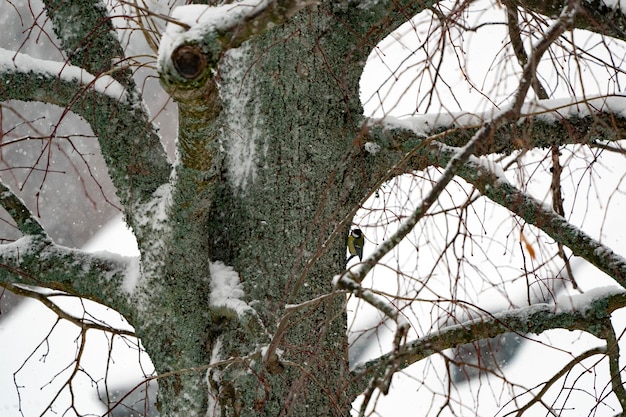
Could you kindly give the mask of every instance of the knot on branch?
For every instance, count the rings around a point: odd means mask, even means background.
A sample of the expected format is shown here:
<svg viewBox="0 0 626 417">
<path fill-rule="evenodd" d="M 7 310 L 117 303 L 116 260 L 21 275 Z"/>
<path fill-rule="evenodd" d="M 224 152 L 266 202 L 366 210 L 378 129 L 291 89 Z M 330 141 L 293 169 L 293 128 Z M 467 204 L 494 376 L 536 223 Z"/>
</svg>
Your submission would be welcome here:
<svg viewBox="0 0 626 417">
<path fill-rule="evenodd" d="M 168 93 L 177 101 L 194 101 L 202 97 L 207 95 L 210 90 L 215 89 L 215 83 L 213 79 L 213 75 L 217 64 L 214 60 L 212 53 L 207 53 L 201 45 L 194 43 L 185 43 L 178 46 L 167 56 L 161 57 L 159 72 L 161 84 Z"/>
<path fill-rule="evenodd" d="M 174 67 L 181 76 L 189 80 L 192 80 L 200 76 L 207 69 L 207 59 L 200 47 L 191 45 L 182 45 L 175 49 L 171 57 Z"/>
</svg>

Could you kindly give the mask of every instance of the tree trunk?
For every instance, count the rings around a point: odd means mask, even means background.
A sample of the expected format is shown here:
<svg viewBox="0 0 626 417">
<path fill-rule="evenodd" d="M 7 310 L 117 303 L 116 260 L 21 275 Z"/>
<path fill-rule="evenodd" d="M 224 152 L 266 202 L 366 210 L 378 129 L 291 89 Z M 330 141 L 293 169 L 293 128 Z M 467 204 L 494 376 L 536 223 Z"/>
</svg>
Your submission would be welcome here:
<svg viewBox="0 0 626 417">
<path fill-rule="evenodd" d="M 345 239 L 356 202 L 363 197 L 367 185 L 363 175 L 358 135 L 362 112 L 357 92 L 365 55 L 360 51 L 345 55 L 357 42 L 338 29 L 336 17 L 316 15 L 306 10 L 286 24 L 229 51 L 219 67 L 216 86 L 211 80 L 178 96 L 180 117 L 179 150 L 183 164 L 179 166 L 171 211 L 172 248 L 166 257 L 167 278 L 154 274 L 154 281 L 162 281 L 150 298 L 150 319 L 143 320 L 138 332 L 160 374 L 224 361 L 222 366 L 180 373 L 159 379 L 161 412 L 165 415 L 274 415 L 348 415 L 350 407 L 346 330 L 345 296 L 338 294 L 302 308 L 285 318 L 285 305 L 296 304 L 328 294 L 332 289 L 332 277 L 342 271 L 345 259 Z M 253 309 L 242 315 L 209 303 L 209 262 L 234 268 L 243 286 L 246 304 Z M 171 312 L 162 322 L 152 320 L 163 311 Z M 199 98 L 187 99 L 205 88 Z M 207 117 L 204 107 L 216 110 Z"/>
</svg>

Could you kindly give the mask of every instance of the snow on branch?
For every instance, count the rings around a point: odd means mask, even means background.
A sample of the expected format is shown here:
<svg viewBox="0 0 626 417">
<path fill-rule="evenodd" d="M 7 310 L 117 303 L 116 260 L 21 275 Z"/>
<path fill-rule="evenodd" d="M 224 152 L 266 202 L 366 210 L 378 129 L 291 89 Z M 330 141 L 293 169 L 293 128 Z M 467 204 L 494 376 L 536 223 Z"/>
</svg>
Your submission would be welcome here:
<svg viewBox="0 0 626 417">
<path fill-rule="evenodd" d="M 33 58 L 28 55 L 7 50 L 0 48 L 0 74 L 10 72 L 20 73 L 34 77 L 47 78 L 64 81 L 85 88 L 91 88 L 116 100 L 122 101 L 126 100 L 126 91 L 124 86 L 110 76 L 106 75 L 100 75 L 97 77 L 89 73 L 84 69 L 62 62 Z M 50 101 L 40 100 L 54 104 L 59 104 L 51 97 Z"/>
<path fill-rule="evenodd" d="M 30 285 L 53 289 L 87 298 L 116 308 L 122 314 L 132 318 L 133 304 L 130 299 L 128 280 L 137 276 L 139 266 L 135 259 L 103 253 L 92 254 L 54 244 L 50 239 L 37 236 L 25 236 L 12 243 L 0 245 L 0 287 L 6 283 Z"/>
<path fill-rule="evenodd" d="M 239 47 L 242 43 L 272 27 L 281 24 L 303 8 L 315 2 L 303 0 L 243 0 L 216 7 L 201 5 L 189 5 L 176 7 L 171 16 L 174 21 L 169 22 L 160 43 L 158 57 L 159 73 L 177 79 L 176 74 L 188 80 L 199 78 L 206 68 L 213 70 L 224 52 L 230 49 Z"/>
<path fill-rule="evenodd" d="M 575 100 L 569 99 L 540 101 L 526 107 L 518 119 L 511 120 L 496 129 L 489 141 L 484 141 L 475 150 L 474 156 L 498 153 L 507 155 L 517 150 L 576 144 L 599 144 L 619 140 L 626 137 L 626 96 L 612 94 L 612 96 Z M 381 164 L 378 168 L 382 175 L 387 175 L 419 169 L 424 169 L 426 165 L 438 164 L 435 157 L 426 162 L 423 156 L 429 153 L 428 146 L 433 140 L 454 147 L 462 147 L 471 139 L 483 121 L 488 119 L 491 113 L 474 114 L 466 113 L 425 115 L 399 119 L 389 118 L 368 120 L 369 129 L 367 140 L 380 146 L 382 155 L 397 153 L 397 158 L 394 166 L 389 166 L 389 161 L 384 157 L 371 158 L 372 162 Z"/>
<path fill-rule="evenodd" d="M 601 338 L 603 329 L 613 311 L 626 306 L 626 291 L 614 287 L 605 287 L 586 294 L 575 295 L 571 297 L 571 303 L 564 303 L 560 305 L 538 304 L 493 314 L 486 314 L 480 318 L 442 328 L 413 341 L 406 343 L 402 352 L 390 352 L 366 363 L 357 365 L 352 371 L 358 393 L 365 390 L 371 379 L 383 376 L 390 365 L 402 370 L 413 364 L 436 353 L 461 345 L 496 336 L 503 333 L 512 332 L 522 335 L 529 334 L 538 334 L 551 329 L 583 330 Z M 568 305 L 567 309 L 562 305 Z"/>
<path fill-rule="evenodd" d="M 590 117 L 599 122 L 603 121 L 602 116 L 611 115 L 617 119 L 616 127 L 622 129 L 618 132 L 624 132 L 624 123 L 619 121 L 626 119 L 626 94 L 608 94 L 589 97 L 570 97 L 531 101 L 521 106 L 519 119 L 514 122 L 521 130 L 526 122 L 545 124 L 558 124 L 565 121 L 575 124 L 575 120 L 582 120 Z M 459 141 L 454 139 L 456 132 L 465 131 L 470 131 L 479 127 L 485 122 L 493 118 L 501 111 L 495 108 L 488 111 L 476 113 L 466 112 L 426 114 L 403 118 L 388 117 L 368 120 L 369 126 L 381 126 L 386 129 L 401 129 L 410 130 L 420 137 L 426 138 L 445 129 L 447 133 L 438 139 L 445 143 L 456 143 L 457 147 Z M 508 136 L 500 140 L 495 138 L 498 149 L 502 147 L 510 140 Z M 573 135 L 573 139 L 580 139 L 581 135 Z M 586 123 L 588 129 L 593 123 Z"/>
<path fill-rule="evenodd" d="M 96 77 L 79 68 L 63 63 L 35 59 L 23 54 L 18 54 L 0 49 L 0 82 L 3 86 L 0 101 L 9 100 L 34 101 L 56 105 L 69 110 L 79 115 L 89 123 L 93 131 L 97 133 L 101 149 L 120 201 L 126 206 L 131 202 L 141 204 L 152 199 L 154 191 L 161 185 L 168 183 L 171 169 L 162 145 L 154 127 L 149 122 L 142 106 L 138 105 L 133 98 L 128 96 L 124 87 L 112 78 L 107 76 Z M 130 215 L 127 219 L 131 227 L 135 226 L 133 219 Z"/>
<path fill-rule="evenodd" d="M 211 281 L 210 304 L 211 307 L 223 311 L 225 315 L 229 316 L 233 314 L 237 316 L 245 313 L 245 311 L 252 308 L 243 300 L 245 294 L 238 273 L 230 266 L 224 264 L 223 262 L 217 261 L 210 264 Z"/>
</svg>

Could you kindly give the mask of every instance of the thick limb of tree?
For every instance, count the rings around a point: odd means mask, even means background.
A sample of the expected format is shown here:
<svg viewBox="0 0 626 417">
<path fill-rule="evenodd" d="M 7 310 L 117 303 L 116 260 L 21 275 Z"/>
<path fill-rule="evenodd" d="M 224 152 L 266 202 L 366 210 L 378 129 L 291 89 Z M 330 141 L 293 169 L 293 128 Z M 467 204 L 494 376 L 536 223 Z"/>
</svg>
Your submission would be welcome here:
<svg viewBox="0 0 626 417">
<path fill-rule="evenodd" d="M 364 390 L 370 378 L 383 376 L 387 367 L 392 365 L 402 369 L 431 355 L 456 346 L 508 332 L 515 332 L 522 336 L 526 334 L 539 334 L 547 330 L 560 328 L 586 331 L 601 338 L 608 320 L 612 312 L 626 305 L 626 294 L 622 291 L 600 293 L 594 298 L 586 301 L 585 305 L 574 309 L 557 308 L 553 305 L 539 304 L 503 312 L 494 315 L 486 314 L 482 318 L 446 327 L 413 341 L 407 342 L 401 355 L 390 353 L 357 366 L 352 373 L 356 381 L 356 390 Z"/>
</svg>

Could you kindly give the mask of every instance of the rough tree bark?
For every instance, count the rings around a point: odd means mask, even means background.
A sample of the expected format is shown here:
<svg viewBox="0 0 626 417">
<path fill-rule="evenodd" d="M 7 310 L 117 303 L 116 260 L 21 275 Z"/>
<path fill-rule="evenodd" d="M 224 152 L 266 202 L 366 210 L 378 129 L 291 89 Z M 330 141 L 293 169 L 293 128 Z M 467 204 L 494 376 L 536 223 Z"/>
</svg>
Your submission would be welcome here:
<svg viewBox="0 0 626 417">
<path fill-rule="evenodd" d="M 0 98 L 46 102 L 65 107 L 87 120 L 98 138 L 129 223 L 136 234 L 141 253 L 140 270 L 133 262 L 88 255 L 53 244 L 30 211 L 5 187 L 1 200 L 25 237 L 1 248 L 2 282 L 40 285 L 97 300 L 120 311 L 132 324 L 160 374 L 158 408 L 163 416 L 349 415 L 351 401 L 370 386 L 382 387 L 390 378 L 389 369 L 400 369 L 438 350 L 507 332 L 539 332 L 551 328 L 576 328 L 592 331 L 626 301 L 622 295 L 612 294 L 590 306 L 595 315 L 535 308 L 527 321 L 516 320 L 514 315 L 453 328 L 404 345 L 399 333 L 396 351 L 351 372 L 348 365 L 344 292 L 350 291 L 376 304 L 358 285 L 367 270 L 343 275 L 345 251 L 345 238 L 358 205 L 391 176 L 429 166 L 448 166 L 490 198 L 546 232 L 624 284 L 626 267 L 618 256 L 597 257 L 600 244 L 581 235 L 572 237 L 560 216 L 542 211 L 542 204 L 522 196 L 464 157 L 459 159 L 458 148 L 473 140 L 471 154 L 510 152 L 517 146 L 536 147 L 620 138 L 626 121 L 605 111 L 593 116 L 596 127 L 604 117 L 611 128 L 593 129 L 580 117 L 551 124 L 528 116 L 520 123 L 519 113 L 471 128 L 434 127 L 429 140 L 411 131 L 364 121 L 359 96 L 359 82 L 368 54 L 382 38 L 431 3 L 409 1 L 331 2 L 274 1 L 256 8 L 238 3 L 222 6 L 240 14 L 233 25 L 198 23 L 185 19 L 168 35 L 171 49 L 161 54 L 161 82 L 179 105 L 178 163 L 170 166 L 141 103 L 141 96 L 122 60 L 123 52 L 100 1 L 62 0 L 45 4 L 72 68 L 52 68 L 18 54 L 14 66 L 2 65 Z M 228 276 L 239 297 L 215 298 L 217 276 Z M 84 73 L 74 71 L 77 66 L 100 78 L 100 85 Z M 404 327 L 396 312 L 387 314 Z"/>
</svg>

